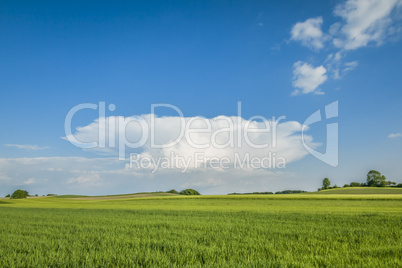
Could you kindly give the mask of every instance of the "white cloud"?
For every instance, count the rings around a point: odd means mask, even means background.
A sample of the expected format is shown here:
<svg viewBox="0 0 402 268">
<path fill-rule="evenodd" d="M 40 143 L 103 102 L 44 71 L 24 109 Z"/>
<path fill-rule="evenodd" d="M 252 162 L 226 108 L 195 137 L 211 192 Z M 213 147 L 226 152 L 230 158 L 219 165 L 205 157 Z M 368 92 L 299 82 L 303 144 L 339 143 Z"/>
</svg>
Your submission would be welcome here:
<svg viewBox="0 0 402 268">
<path fill-rule="evenodd" d="M 398 3 L 401 4 L 400 0 L 349 0 L 344 3 L 337 6 L 334 11 L 334 14 L 342 18 L 344 22 L 343 24 L 339 23 L 333 24 L 329 32 L 337 37 L 333 39 L 334 46 L 347 50 L 351 50 L 366 46 L 370 44 L 381 45 L 385 40 L 388 34 L 387 30 L 392 22 L 391 13 Z"/>
<path fill-rule="evenodd" d="M 85 186 L 97 186 L 102 185 L 100 174 L 95 172 L 84 172 L 84 174 L 78 176 L 78 177 L 71 178 L 66 182 L 69 184 L 75 183 L 87 185 Z"/>
<path fill-rule="evenodd" d="M 312 65 L 299 61 L 294 64 L 293 69 L 293 87 L 297 88 L 292 94 L 292 95 L 313 93 L 318 94 L 322 93 L 317 88 L 327 80 L 327 75 L 325 75 L 327 71 L 324 66 L 319 66 L 314 68 Z"/>
<path fill-rule="evenodd" d="M 345 52 L 349 50 L 353 50 L 371 45 L 379 45 L 391 40 L 398 40 L 402 34 L 402 25 L 397 22 L 402 20 L 401 12 L 402 0 L 346 0 L 341 4 L 337 5 L 334 10 L 334 15 L 341 18 L 343 20 L 330 25 L 329 34 L 324 33 L 321 29 L 323 21 L 322 17 L 311 18 L 303 22 L 299 22 L 294 25 L 291 31 L 291 40 L 300 41 L 302 45 L 318 50 L 324 47 L 326 41 L 332 39 L 332 45 L 326 49 L 337 49 L 339 50 L 328 55 L 325 62 L 325 66 L 314 72 L 316 80 L 312 78 L 307 78 L 304 74 L 299 76 L 303 79 L 298 79 L 297 65 L 294 69 L 295 78 L 293 83 L 294 87 L 300 88 L 293 91 L 292 95 L 313 92 L 317 94 L 322 92 L 315 90 L 317 83 L 322 84 L 327 78 L 324 74 L 324 70 L 328 71 L 332 79 L 340 79 L 348 72 L 356 68 L 359 61 L 344 62 Z M 306 72 L 313 74 L 313 70 L 306 68 Z M 322 75 L 320 76 L 318 70 Z"/>
<path fill-rule="evenodd" d="M 34 178 L 30 178 L 27 180 L 22 182 L 23 185 L 29 185 L 35 183 L 35 179 Z"/>
<path fill-rule="evenodd" d="M 34 151 L 47 149 L 50 147 L 44 146 L 46 147 L 41 147 L 37 145 L 28 145 L 12 144 L 5 144 L 4 146 L 10 147 L 14 147 L 20 149 L 30 150 Z"/>
<path fill-rule="evenodd" d="M 322 26 L 323 20 L 321 16 L 316 18 L 310 18 L 303 22 L 299 22 L 294 25 L 291 31 L 291 40 L 299 41 L 305 46 L 314 49 L 318 50 L 324 47 L 324 41 L 328 40 L 328 36 L 323 33 L 321 29 L 321 24 Z"/>
<path fill-rule="evenodd" d="M 392 133 L 387 136 L 390 138 L 395 138 L 402 137 L 402 133 Z"/>
<path fill-rule="evenodd" d="M 247 154 L 252 158 L 257 157 L 261 158 L 271 153 L 275 153 L 277 157 L 282 157 L 289 163 L 302 158 L 307 154 L 302 144 L 300 131 L 303 127 L 300 123 L 293 121 L 275 123 L 271 120 L 256 121 L 252 119 L 248 120 L 238 117 L 219 116 L 211 119 L 200 117 L 158 117 L 151 114 L 127 117 L 109 117 L 102 121 L 97 120 L 86 126 L 77 128 L 74 138 L 82 142 L 88 143 L 93 142 L 100 144 L 105 144 L 105 147 L 99 146 L 87 150 L 100 151 L 113 155 L 128 156 L 124 151 L 138 153 L 142 156 L 155 158 L 175 156 L 182 157 L 190 161 L 189 168 L 197 168 L 196 158 L 198 153 L 203 159 L 199 164 L 207 162 L 213 157 L 228 158 L 231 164 L 235 161 L 236 155 L 243 157 Z M 156 147 L 151 144 L 151 131 L 154 135 L 154 144 L 163 146 Z M 305 135 L 306 142 L 312 141 L 311 136 Z M 72 135 L 63 139 L 72 140 Z M 258 148 L 264 144 L 266 148 Z M 254 132 L 257 128 L 259 133 Z M 111 128 L 116 125 L 120 127 Z M 172 143 L 170 147 L 166 145 Z"/>
</svg>

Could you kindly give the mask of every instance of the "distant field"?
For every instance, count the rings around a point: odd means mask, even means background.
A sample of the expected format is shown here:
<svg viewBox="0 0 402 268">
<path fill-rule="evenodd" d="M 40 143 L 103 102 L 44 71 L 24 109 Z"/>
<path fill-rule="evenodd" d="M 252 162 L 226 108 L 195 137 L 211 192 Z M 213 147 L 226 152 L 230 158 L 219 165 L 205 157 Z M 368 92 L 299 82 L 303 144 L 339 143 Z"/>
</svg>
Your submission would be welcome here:
<svg viewBox="0 0 402 268">
<path fill-rule="evenodd" d="M 72 195 L 67 195 L 55 196 L 58 198 L 72 198 L 86 200 L 102 200 L 123 199 L 139 198 L 150 197 L 156 197 L 173 196 L 177 196 L 177 194 L 165 193 L 135 193 L 133 194 L 112 195 L 96 196 L 92 196 Z"/>
<path fill-rule="evenodd" d="M 402 188 L 390 187 L 347 187 L 345 188 L 339 188 L 335 189 L 323 190 L 318 192 L 314 192 L 314 194 L 353 194 L 351 195 L 360 194 L 402 194 Z"/>
<path fill-rule="evenodd" d="M 314 194 L 223 196 L 203 196 L 197 197 L 152 195 L 127 198 L 126 194 L 119 199 L 53 197 L 18 200 L 1 199 L 0 204 L 0 267 L 52 266 L 56 267 L 87 266 L 206 266 L 315 267 L 402 267 L 402 195 L 384 194 L 372 195 L 366 193 L 361 195 L 336 195 Z"/>
</svg>

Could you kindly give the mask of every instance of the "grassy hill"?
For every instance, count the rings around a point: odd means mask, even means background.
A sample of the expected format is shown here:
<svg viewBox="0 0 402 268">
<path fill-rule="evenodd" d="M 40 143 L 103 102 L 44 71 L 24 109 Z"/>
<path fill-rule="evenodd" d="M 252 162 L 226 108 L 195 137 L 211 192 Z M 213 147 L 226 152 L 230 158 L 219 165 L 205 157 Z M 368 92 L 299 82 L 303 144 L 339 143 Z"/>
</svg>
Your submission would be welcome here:
<svg viewBox="0 0 402 268">
<path fill-rule="evenodd" d="M 402 188 L 388 187 L 348 187 L 346 188 L 341 188 L 333 189 L 318 191 L 319 192 L 309 193 L 310 194 L 347 194 L 351 195 L 362 194 L 402 194 Z"/>
</svg>

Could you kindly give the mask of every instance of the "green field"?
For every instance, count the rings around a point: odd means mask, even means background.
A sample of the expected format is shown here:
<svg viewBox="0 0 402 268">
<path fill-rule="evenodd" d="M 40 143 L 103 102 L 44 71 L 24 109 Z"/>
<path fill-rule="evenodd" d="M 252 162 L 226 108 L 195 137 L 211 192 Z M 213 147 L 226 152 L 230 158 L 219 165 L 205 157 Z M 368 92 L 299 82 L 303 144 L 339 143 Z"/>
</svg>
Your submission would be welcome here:
<svg viewBox="0 0 402 268">
<path fill-rule="evenodd" d="M 402 267 L 402 195 L 394 194 L 322 194 L 315 194 L 224 196 L 200 196 L 196 197 L 170 196 L 159 194 L 143 194 L 122 198 L 73 196 L 33 198 L 22 200 L 0 199 L 0 267 L 74 267 L 78 266 L 93 267 L 128 266 L 191 266 L 230 267 L 234 266 L 289 267 Z"/>
</svg>

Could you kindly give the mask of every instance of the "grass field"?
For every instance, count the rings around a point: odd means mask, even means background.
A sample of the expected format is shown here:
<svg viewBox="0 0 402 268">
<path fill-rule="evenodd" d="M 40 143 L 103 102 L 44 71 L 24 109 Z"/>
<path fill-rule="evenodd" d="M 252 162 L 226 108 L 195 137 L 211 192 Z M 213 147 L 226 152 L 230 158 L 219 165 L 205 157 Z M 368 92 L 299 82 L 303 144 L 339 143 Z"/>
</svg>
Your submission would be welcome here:
<svg viewBox="0 0 402 268">
<path fill-rule="evenodd" d="M 313 267 L 402 267 L 402 195 L 394 194 L 320 194 L 222 196 L 202 196 L 198 197 L 166 196 L 151 193 L 146 196 L 117 199 L 76 197 L 71 196 L 59 197 L 34 198 L 23 200 L 0 199 L 0 267 L 48 266 L 59 267 L 85 266 L 90 267 L 129 266 L 191 266 L 230 267 L 234 266 Z"/>
</svg>

